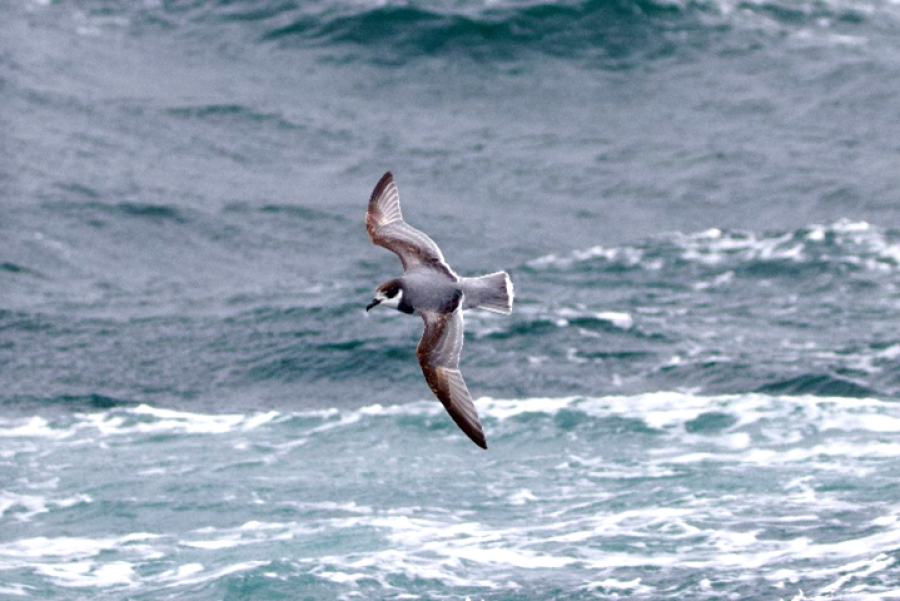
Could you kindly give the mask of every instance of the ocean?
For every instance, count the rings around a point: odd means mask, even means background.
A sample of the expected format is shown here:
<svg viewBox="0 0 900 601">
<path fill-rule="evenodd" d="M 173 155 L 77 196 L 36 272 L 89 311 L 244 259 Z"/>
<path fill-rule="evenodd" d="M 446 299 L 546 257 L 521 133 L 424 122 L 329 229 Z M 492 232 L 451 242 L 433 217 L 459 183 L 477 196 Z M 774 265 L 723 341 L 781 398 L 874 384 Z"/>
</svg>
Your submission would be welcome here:
<svg viewBox="0 0 900 601">
<path fill-rule="evenodd" d="M 467 601 L 900 599 L 900 7 L 896 0 L 444 0 L 399 2 L 379 0 L 4 0 L 0 5 L 0 600 L 452 600 Z M 462 365 L 490 447 L 480 450 L 455 426 L 425 383 L 415 355 L 422 320 L 386 310 L 364 312 L 377 284 L 401 274 L 397 256 L 371 244 L 363 222 L 370 192 L 387 169 L 396 175 L 406 220 L 431 235 L 460 275 L 509 271 L 517 294 L 512 316 L 469 311 Z"/>
</svg>

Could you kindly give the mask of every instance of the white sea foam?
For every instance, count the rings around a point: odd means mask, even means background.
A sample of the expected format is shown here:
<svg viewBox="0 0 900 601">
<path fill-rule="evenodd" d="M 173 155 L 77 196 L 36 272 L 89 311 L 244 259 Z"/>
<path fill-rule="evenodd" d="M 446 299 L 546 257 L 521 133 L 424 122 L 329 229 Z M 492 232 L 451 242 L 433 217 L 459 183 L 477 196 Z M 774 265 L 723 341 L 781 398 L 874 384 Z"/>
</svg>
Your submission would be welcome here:
<svg viewBox="0 0 900 601">
<path fill-rule="evenodd" d="M 204 566 L 202 564 L 194 562 L 194 563 L 183 564 L 174 569 L 162 572 L 155 577 L 156 581 L 181 582 L 190 578 L 204 570 Z"/>
<path fill-rule="evenodd" d="M 210 550 L 216 550 L 269 542 L 280 540 L 289 540 L 315 531 L 310 527 L 295 522 L 281 523 L 250 521 L 236 528 L 225 528 L 205 527 L 188 534 L 178 543 L 182 546 Z"/>
<path fill-rule="evenodd" d="M 255 519 L 224 525 L 209 514 L 210 523 L 176 535 L 137 533 L 123 537 L 53 536 L 25 538 L 0 545 L 0 571 L 29 568 L 48 582 L 61 587 L 133 588 L 150 585 L 172 588 L 192 586 L 263 565 L 273 547 L 280 554 L 287 541 L 306 556 L 294 565 L 338 590 L 364 592 L 380 586 L 389 591 L 398 578 L 488 589 L 510 589 L 548 574 L 566 574 L 584 594 L 653 598 L 659 581 L 651 574 L 685 569 L 720 579 L 758 578 L 779 591 L 789 591 L 796 582 L 816 582 L 805 594 L 836 597 L 868 585 L 897 568 L 892 553 L 900 544 L 900 511 L 886 500 L 875 504 L 840 536 L 821 534 L 821 524 L 859 515 L 859 502 L 851 495 L 829 490 L 830 479 L 884 477 L 881 467 L 900 454 L 900 445 L 890 437 L 900 429 L 900 405 L 885 400 L 751 395 L 701 396 L 680 391 L 637 395 L 477 400 L 476 405 L 491 436 L 510 439 L 537 422 L 544 433 L 573 420 L 579 427 L 543 439 L 538 453 L 504 451 L 488 456 L 493 480 L 489 486 L 474 488 L 470 504 L 443 498 L 432 505 L 402 505 L 367 494 L 365 504 L 348 495 L 336 500 L 277 499 L 279 475 L 256 473 L 253 481 L 266 485 L 265 493 L 229 491 L 228 502 L 247 507 L 262 496 L 266 504 L 248 509 Z M 96 435 L 95 421 L 118 421 L 111 431 L 138 433 L 137 425 L 176 422 L 171 431 L 186 432 L 185 424 L 200 436 L 238 433 L 242 439 L 266 441 L 236 450 L 232 440 L 224 440 L 223 453 L 269 452 L 284 440 L 334 424 L 353 437 L 372 430 L 372 419 L 390 423 L 406 416 L 444 416 L 441 404 L 425 399 L 417 403 L 295 413 L 212 416 L 145 408 L 74 415 L 46 426 Z M 32 488 L 0 493 L 0 519 L 32 519 L 56 508 L 96 502 L 68 491 L 54 497 L 67 478 L 41 476 Z M 641 446 L 627 451 L 589 435 L 592 422 L 606 423 L 611 416 L 639 421 L 653 432 L 625 433 L 617 442 L 641 437 Z M 735 492 L 703 478 L 739 479 L 744 475 L 767 480 L 758 490 Z M 328 546 L 328 554 L 316 555 L 321 540 L 362 540 L 352 547 Z M 164 478 L 195 466 L 187 459 L 169 464 L 157 475 Z M 142 566 L 163 558 L 166 570 L 148 571 Z M 437 464 L 434 479 L 443 481 L 447 468 Z M 316 436 L 309 436 L 308 452 L 315 458 Z M 375 473 L 373 483 L 399 476 Z M 375 452 L 371 471 L 380 469 Z M 440 494 L 438 486 L 424 498 Z M 292 519 L 278 521 L 288 510 Z"/>
<path fill-rule="evenodd" d="M 90 496 L 85 494 L 80 494 L 60 499 L 55 499 L 40 495 L 22 494 L 6 490 L 8 491 L 0 491 L 0 518 L 8 514 L 18 521 L 26 522 L 32 520 L 36 515 L 48 512 L 55 508 L 67 508 L 84 503 L 90 503 L 92 500 Z"/>
<path fill-rule="evenodd" d="M 511 418 L 523 415 L 555 415 L 564 410 L 581 413 L 592 418 L 620 417 L 638 420 L 655 430 L 670 433 L 689 444 L 693 438 L 733 449 L 744 449 L 753 443 L 745 428 L 758 424 L 762 428 L 753 435 L 788 442 L 800 435 L 799 424 L 813 425 L 821 432 L 860 432 L 889 434 L 900 432 L 900 405 L 873 398 L 838 398 L 811 396 L 775 396 L 760 394 L 707 396 L 681 392 L 658 392 L 633 395 L 594 397 L 558 397 L 511 399 L 480 398 L 475 401 L 477 410 L 490 428 L 492 420 L 501 424 Z M 290 440 L 266 442 L 267 447 L 286 450 L 308 444 L 306 436 L 338 429 L 356 428 L 363 421 L 404 416 L 436 416 L 444 413 L 440 404 L 427 400 L 397 405 L 370 405 L 355 409 L 335 409 L 287 414 L 276 413 L 211 415 L 159 409 L 144 405 L 133 409 L 79 414 L 59 424 L 48 423 L 44 418 L 31 418 L 18 423 L 0 424 L 0 433 L 28 438 L 67 441 L 78 433 L 101 432 L 104 437 L 169 433 L 208 435 L 252 432 L 269 424 L 279 424 L 295 418 L 301 421 Z M 730 421 L 715 431 L 715 436 L 702 433 L 692 435 L 685 430 L 692 421 L 710 414 L 727 416 Z M 36 496 L 25 496 L 14 502 L 30 511 L 43 511 Z M 884 442 L 870 448 L 868 455 L 881 456 L 894 451 L 892 444 Z M 11 498 L 0 495 L 0 516 L 14 506 Z M 166 473 L 164 468 L 147 468 L 145 475 Z M 86 502 L 83 497 L 71 502 Z"/>
<path fill-rule="evenodd" d="M 61 586 L 103 588 L 135 584 L 134 564 L 123 561 L 116 561 L 105 563 L 82 561 L 63 564 L 35 564 L 36 569 L 41 573 L 49 577 Z"/>
<path fill-rule="evenodd" d="M 267 564 L 267 561 L 244 561 L 209 570 L 202 564 L 194 562 L 182 565 L 176 569 L 167 571 L 146 579 L 149 583 L 162 583 L 174 587 L 187 587 L 217 581 L 229 575 L 254 569 Z"/>
<path fill-rule="evenodd" d="M 12 419 L 0 419 L 0 437 L 11 438 L 41 438 L 62 439 L 70 436 L 72 432 L 62 429 L 52 428 L 47 419 L 39 416 L 32 417 L 18 420 Z"/>
<path fill-rule="evenodd" d="M 607 578 L 601 581 L 594 581 L 586 583 L 581 588 L 594 593 L 601 593 L 610 595 L 614 598 L 618 597 L 620 592 L 629 595 L 643 595 L 652 593 L 656 590 L 652 587 L 641 584 L 641 578 L 636 578 L 629 581 L 621 581 L 614 578 Z"/>
<path fill-rule="evenodd" d="M 582 412 L 593 417 L 605 417 L 616 416 L 642 419 L 650 428 L 665 430 L 683 426 L 687 422 L 707 412 L 723 411 L 737 402 L 745 412 L 749 406 L 770 405 L 771 397 L 760 397 L 748 403 L 743 402 L 747 397 L 728 396 L 708 397 L 675 392 L 660 392 L 629 396 L 538 398 L 504 400 L 483 397 L 475 402 L 480 414 L 502 421 L 523 414 L 542 414 L 553 415 L 564 409 Z"/>
<path fill-rule="evenodd" d="M 772 461 L 805 461 L 822 452 L 823 456 L 885 457 L 897 451 L 897 445 L 888 441 L 877 442 L 869 440 L 858 442 L 849 439 L 812 446 L 781 449 L 756 448 L 759 438 L 784 444 L 800 441 L 804 435 L 804 428 L 811 426 L 824 433 L 900 433 L 900 405 L 877 399 L 835 398 L 810 396 L 773 396 L 761 394 L 709 396 L 677 392 L 660 392 L 627 396 L 500 399 L 481 397 L 474 403 L 487 428 L 501 427 L 511 418 L 527 415 L 553 416 L 564 410 L 581 413 L 591 418 L 621 417 L 640 421 L 650 428 L 676 437 L 683 444 L 658 453 L 678 453 L 669 460 L 675 463 L 736 460 L 762 464 Z M 356 427 L 363 421 L 406 416 L 441 416 L 445 410 L 431 399 L 396 405 L 373 405 L 330 413 L 324 424 L 320 419 L 312 421 L 305 431 L 309 434 Z M 729 421 L 710 433 L 689 433 L 689 424 L 708 415 L 725 415 Z M 730 453 L 727 457 L 711 450 L 692 447 L 713 445 Z M 297 417 L 309 418 L 305 413 L 296 413 Z M 297 446 L 293 440 L 286 443 L 292 448 Z M 753 433 L 746 429 L 756 427 Z"/>
<path fill-rule="evenodd" d="M 363 505 L 358 505 L 355 501 L 345 502 L 324 501 L 317 502 L 293 501 L 288 504 L 302 511 L 315 511 L 338 512 L 344 512 L 354 514 L 370 514 L 374 511 L 372 507 Z"/>
<path fill-rule="evenodd" d="M 852 562 L 832 570 L 840 572 L 841 576 L 832 583 L 821 588 L 818 592 L 823 595 L 832 595 L 839 591 L 854 580 L 864 578 L 874 573 L 885 570 L 895 564 L 896 560 L 892 557 L 885 554 L 880 554 L 873 559 Z"/>
<path fill-rule="evenodd" d="M 576 562 L 574 558 L 536 551 L 520 545 L 521 533 L 516 531 L 491 529 L 480 523 L 449 521 L 400 515 L 376 515 L 366 518 L 353 518 L 329 520 L 326 524 L 328 528 L 352 529 L 362 527 L 379 529 L 388 540 L 390 549 L 366 554 L 362 558 L 356 554 L 325 557 L 314 571 L 319 577 L 338 582 L 353 582 L 379 574 L 403 574 L 408 577 L 437 580 L 453 586 L 473 586 L 495 588 L 499 585 L 490 579 L 477 577 L 485 569 L 512 568 L 529 570 L 536 569 L 561 569 Z M 481 567 L 473 573 L 460 569 L 464 565 Z"/>
<path fill-rule="evenodd" d="M 537 500 L 537 498 L 529 489 L 523 489 L 516 492 L 509 496 L 509 500 L 510 504 L 515 505 L 523 505 L 531 501 Z"/>
<path fill-rule="evenodd" d="M 511 417 L 528 414 L 556 415 L 563 409 L 598 416 L 618 415 L 638 418 L 658 431 L 672 434 L 671 442 L 649 449 L 641 466 L 649 476 L 668 477 L 679 474 L 674 466 L 714 461 L 727 471 L 763 468 L 772 478 L 781 473 L 801 474 L 785 480 L 783 494 L 703 498 L 679 498 L 676 505 L 647 504 L 633 509 L 616 508 L 608 503 L 614 494 L 597 485 L 605 470 L 624 472 L 623 466 L 600 457 L 572 456 L 556 466 L 556 480 L 571 470 L 575 479 L 570 486 L 555 485 L 551 495 L 539 487 L 512 488 L 503 497 L 510 510 L 522 515 L 515 525 L 499 526 L 483 521 L 415 515 L 386 515 L 375 510 L 362 516 L 329 520 L 322 526 L 329 529 L 375 528 L 384 534 L 391 550 L 351 556 L 330 556 L 315 572 L 324 579 L 353 586 L 389 573 L 438 580 L 452 586 L 498 586 L 484 575 L 507 569 L 523 572 L 541 570 L 597 573 L 598 577 L 584 580 L 583 589 L 611 595 L 622 582 L 619 593 L 653 597 L 653 584 L 619 576 L 635 569 L 688 569 L 717 574 L 752 574 L 783 590 L 802 580 L 828 580 L 810 594 L 835 595 L 848 592 L 869 576 L 893 569 L 892 552 L 900 543 L 900 513 L 879 511 L 861 536 L 849 529 L 844 539 L 822 539 L 814 530 L 828 516 L 857 511 L 857 504 L 820 489 L 815 479 L 831 472 L 860 474 L 854 460 L 889 460 L 900 453 L 900 447 L 878 435 L 894 432 L 900 409 L 893 403 L 876 399 L 848 399 L 754 395 L 707 397 L 682 393 L 657 394 L 594 398 L 578 397 L 510 400 L 480 399 L 475 404 L 491 428 L 502 428 Z M 687 432 L 685 425 L 707 414 L 727 414 L 733 419 L 707 434 Z M 440 411 L 440 407 L 416 406 L 368 407 L 364 414 L 373 416 Z M 785 442 L 784 432 L 813 433 L 830 437 L 807 446 Z M 626 540 L 625 551 L 605 549 L 607 540 Z M 791 537 L 762 535 L 766 531 L 795 532 Z"/>
<path fill-rule="evenodd" d="M 574 250 L 567 256 L 560 257 L 557 253 L 543 256 L 528 262 L 528 265 L 534 268 L 543 268 L 548 267 L 565 268 L 577 263 L 597 259 L 610 263 L 622 264 L 626 266 L 635 266 L 641 263 L 644 253 L 639 249 L 632 247 L 608 248 L 601 246 L 597 246 L 582 250 Z"/>
<path fill-rule="evenodd" d="M 624 466 L 620 463 L 616 463 L 602 457 L 583 457 L 571 452 L 567 460 L 555 466 L 555 470 L 568 470 L 579 473 L 585 473 L 593 477 L 618 480 L 664 478 L 678 475 L 678 472 L 671 468 L 650 462 L 645 462 L 635 465 Z"/>
<path fill-rule="evenodd" d="M 136 415 L 144 415 L 154 417 L 153 421 L 146 423 L 139 423 L 134 427 L 141 432 L 180 431 L 188 433 L 214 434 L 238 430 L 245 431 L 254 429 L 275 419 L 279 414 L 275 411 L 253 415 L 233 414 L 212 415 L 158 408 L 145 405 L 141 405 L 127 412 Z M 97 427 L 102 429 L 103 421 Z"/>
<path fill-rule="evenodd" d="M 140 434 L 178 433 L 189 434 L 222 434 L 232 432 L 248 432 L 275 421 L 283 415 L 274 411 L 250 414 L 205 414 L 140 405 L 129 409 L 115 409 L 62 417 L 55 423 L 41 416 L 36 416 L 17 420 L 13 419 L 0 420 L 0 437 L 30 439 L 67 440 L 82 434 L 97 432 L 106 437 Z"/>
<path fill-rule="evenodd" d="M 0 583 L 0 595 L 23 597 L 32 597 L 34 587 L 30 587 L 23 584 L 12 584 L 12 585 Z"/>
<path fill-rule="evenodd" d="M 650 427 L 661 431 L 682 430 L 686 423 L 708 414 L 725 414 L 733 418 L 734 423 L 726 428 L 726 432 L 733 432 L 749 425 L 760 423 L 772 425 L 783 419 L 782 427 L 789 431 L 792 424 L 813 424 L 821 430 L 847 432 L 859 431 L 887 433 L 900 431 L 900 405 L 893 402 L 876 399 L 839 398 L 811 396 L 788 396 L 780 397 L 758 394 L 708 396 L 676 392 L 659 392 L 626 396 L 537 398 L 504 400 L 485 397 L 477 400 L 476 405 L 480 414 L 502 421 L 521 414 L 533 413 L 553 415 L 564 409 L 582 412 L 593 417 L 621 416 L 640 419 Z M 728 446 L 745 447 L 748 441 L 743 434 L 732 438 Z"/>
<path fill-rule="evenodd" d="M 607 322 L 615 327 L 625 330 L 630 329 L 634 323 L 633 317 L 629 313 L 625 312 L 608 311 L 594 312 L 589 311 L 584 307 L 580 307 L 576 309 L 568 308 L 564 307 L 556 311 L 553 320 L 558 326 L 563 327 L 568 326 L 571 320 L 582 319 L 588 319 L 603 322 Z"/>
<path fill-rule="evenodd" d="M 80 537 L 38 537 L 13 541 L 0 545 L 0 570 L 29 568 L 34 570 L 59 587 L 93 587 L 100 588 L 132 586 L 137 582 L 132 557 L 141 562 L 157 558 L 161 555 L 151 542 L 159 536 L 145 533 L 135 533 L 124 536 L 96 539 Z M 119 559 L 100 561 L 104 555 L 118 555 Z"/>
<path fill-rule="evenodd" d="M 739 265 L 754 262 L 783 262 L 802 263 L 816 260 L 858 266 L 868 271 L 883 272 L 896 270 L 900 265 L 900 244 L 892 240 L 887 232 L 868 223 L 841 220 L 827 225 L 815 225 L 794 232 L 762 233 L 743 231 L 726 231 L 716 228 L 694 233 L 677 233 L 661 236 L 641 247 L 633 246 L 610 248 L 598 246 L 583 250 L 573 250 L 567 255 L 548 255 L 529 262 L 529 266 L 537 269 L 550 268 L 565 269 L 587 261 L 598 261 L 612 265 L 658 271 L 675 259 L 710 267 Z M 730 282 L 734 274 L 730 269 L 712 282 L 694 284 L 696 290 Z M 854 38 L 832 35 L 832 40 L 856 43 Z M 835 246 L 822 246 L 829 240 L 833 240 Z"/>
<path fill-rule="evenodd" d="M 803 244 L 796 241 L 792 232 L 773 236 L 760 236 L 752 232 L 731 234 L 716 229 L 688 235 L 677 235 L 674 240 L 681 248 L 681 256 L 683 260 L 710 265 L 717 265 L 729 260 L 737 259 L 741 262 L 762 261 L 801 261 L 805 259 Z"/>
<path fill-rule="evenodd" d="M 133 533 L 124 536 L 98 539 L 74 537 L 37 537 L 8 542 L 0 545 L 0 556 L 15 558 L 45 558 L 50 557 L 71 559 L 76 558 L 94 557 L 103 552 L 127 545 L 129 549 L 143 553 L 150 548 L 145 544 L 140 544 L 156 539 L 158 535 L 146 533 Z"/>
<path fill-rule="evenodd" d="M 96 588 L 132 588 L 150 583 L 158 583 L 170 586 L 188 586 L 216 580 L 233 573 L 255 568 L 266 563 L 261 561 L 245 561 L 208 570 L 198 563 L 190 563 L 147 577 L 140 577 L 135 569 L 139 565 L 169 556 L 168 537 L 145 533 L 135 533 L 124 536 L 97 539 L 69 537 L 23 539 L 0 545 L 0 570 L 31 568 L 57 586 L 89 589 Z M 186 547 L 212 553 L 235 546 L 222 539 L 182 543 Z M 265 540 L 279 540 L 289 526 L 258 524 L 250 522 L 241 527 L 244 531 L 277 530 L 280 534 L 265 536 Z M 244 544 L 254 541 L 236 541 Z"/>
<path fill-rule="evenodd" d="M 41 496 L 19 494 L 8 491 L 0 491 L 0 518 L 8 513 L 15 514 L 15 518 L 20 521 L 28 521 L 35 515 L 48 511 L 45 497 Z"/>
<path fill-rule="evenodd" d="M 207 541 L 194 541 L 182 543 L 185 546 L 203 549 L 215 550 L 239 546 L 242 542 L 238 540 L 209 540 Z"/>
</svg>

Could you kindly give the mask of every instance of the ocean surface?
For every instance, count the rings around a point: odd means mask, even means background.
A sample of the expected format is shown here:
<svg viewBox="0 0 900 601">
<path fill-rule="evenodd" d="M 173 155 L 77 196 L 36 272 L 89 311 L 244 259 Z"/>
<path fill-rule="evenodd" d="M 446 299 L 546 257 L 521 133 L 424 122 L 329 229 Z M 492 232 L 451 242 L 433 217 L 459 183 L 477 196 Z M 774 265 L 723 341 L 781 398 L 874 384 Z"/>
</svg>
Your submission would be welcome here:
<svg viewBox="0 0 900 601">
<path fill-rule="evenodd" d="M 370 0 L 0 0 L 0 600 L 451 600 L 468 601 L 900 599 L 900 4 L 895 0 L 443 0 L 399 2 Z M 425 384 L 414 354 L 422 320 L 388 311 L 364 312 L 376 285 L 401 273 L 398 258 L 370 242 L 363 222 L 369 193 L 387 169 L 396 176 L 407 221 L 433 236 L 456 271 L 469 276 L 506 269 L 516 285 L 513 315 L 467 312 L 462 368 L 484 425 L 490 450 L 479 450 L 456 428 Z"/>
</svg>

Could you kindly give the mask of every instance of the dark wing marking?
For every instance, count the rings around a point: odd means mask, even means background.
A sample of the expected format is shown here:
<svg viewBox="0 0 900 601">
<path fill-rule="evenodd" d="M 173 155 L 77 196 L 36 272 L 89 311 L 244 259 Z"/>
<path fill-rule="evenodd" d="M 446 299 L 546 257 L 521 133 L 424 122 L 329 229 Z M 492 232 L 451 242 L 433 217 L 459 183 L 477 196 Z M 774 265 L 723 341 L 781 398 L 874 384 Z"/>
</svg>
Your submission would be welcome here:
<svg viewBox="0 0 900 601">
<path fill-rule="evenodd" d="M 433 240 L 422 232 L 403 221 L 399 199 L 399 193 L 391 172 L 387 172 L 376 186 L 370 198 L 366 219 L 367 230 L 373 242 L 392 251 L 398 255 L 406 272 L 420 265 L 428 266 L 443 272 L 455 281 L 459 278 L 446 263 L 439 248 Z"/>
<path fill-rule="evenodd" d="M 463 321 L 461 305 L 461 297 L 457 297 L 455 310 L 450 313 L 421 312 L 425 325 L 425 330 L 417 349 L 417 355 L 427 382 L 436 396 L 442 403 L 454 421 L 473 442 L 483 449 L 487 448 L 485 437 L 473 401 L 458 367 L 463 341 Z"/>
</svg>

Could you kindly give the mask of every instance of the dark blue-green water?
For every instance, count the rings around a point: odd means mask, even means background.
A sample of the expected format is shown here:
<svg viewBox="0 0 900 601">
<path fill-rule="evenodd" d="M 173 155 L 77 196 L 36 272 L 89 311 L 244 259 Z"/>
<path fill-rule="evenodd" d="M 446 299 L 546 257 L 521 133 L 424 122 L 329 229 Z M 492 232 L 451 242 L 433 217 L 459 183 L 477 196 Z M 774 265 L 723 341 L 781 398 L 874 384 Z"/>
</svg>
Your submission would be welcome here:
<svg viewBox="0 0 900 601">
<path fill-rule="evenodd" d="M 893 0 L 527 1 L 69 1 L 7 0 L 0 4 L 0 599 L 158 600 L 402 599 L 478 601 L 900 599 L 900 4 Z M 433 236 L 457 273 L 510 272 L 518 294 L 512 316 L 468 312 L 462 366 L 491 448 L 478 450 L 453 424 L 424 382 L 415 355 L 421 319 L 365 309 L 377 284 L 401 273 L 397 257 L 371 244 L 363 224 L 368 195 L 389 168 L 397 176 L 406 220 Z"/>
</svg>

